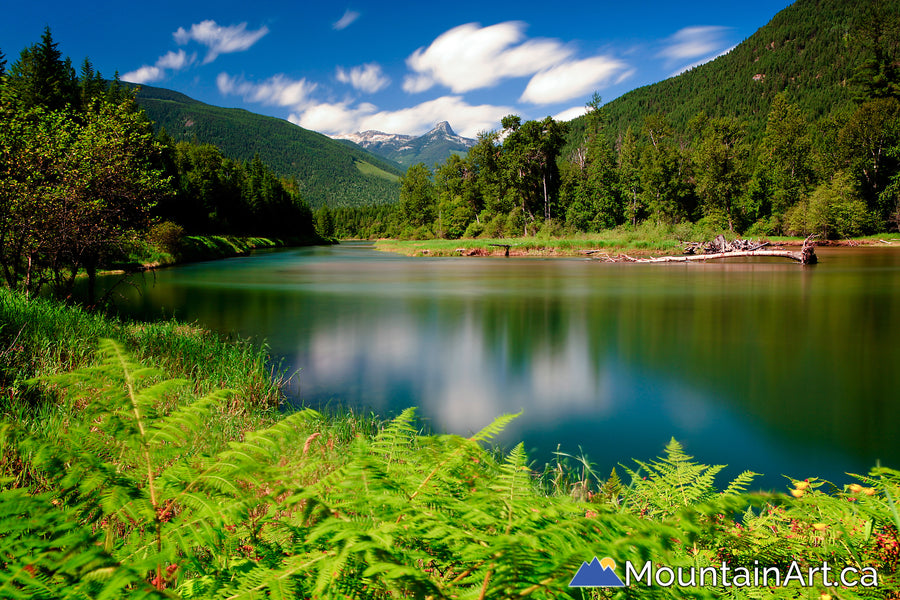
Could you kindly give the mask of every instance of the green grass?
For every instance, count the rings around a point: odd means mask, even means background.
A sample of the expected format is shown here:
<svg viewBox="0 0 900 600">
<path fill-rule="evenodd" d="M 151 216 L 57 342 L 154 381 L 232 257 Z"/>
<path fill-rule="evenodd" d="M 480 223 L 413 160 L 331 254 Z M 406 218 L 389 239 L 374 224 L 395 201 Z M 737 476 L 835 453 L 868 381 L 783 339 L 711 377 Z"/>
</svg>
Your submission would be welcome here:
<svg viewBox="0 0 900 600">
<path fill-rule="evenodd" d="M 279 374 L 270 365 L 266 349 L 238 339 L 226 340 L 211 332 L 196 326 L 175 321 L 143 323 L 122 320 L 43 298 L 28 299 L 16 292 L 0 288 L 0 353 L 3 359 L 0 369 L 0 381 L 9 390 L 15 390 L 23 380 L 69 371 L 89 364 L 94 358 L 99 338 L 109 338 L 119 341 L 140 360 L 162 369 L 174 376 L 189 378 L 194 382 L 192 392 L 202 394 L 218 388 L 228 388 L 236 391 L 232 413 L 237 414 L 255 411 L 272 411 L 278 408 L 283 398 L 278 383 Z M 12 396 L 4 395 L 0 401 L 9 404 L 15 393 L 9 392 Z"/>
<path fill-rule="evenodd" d="M 364 161 L 356 160 L 355 163 L 357 169 L 363 174 L 379 177 L 393 183 L 398 183 L 400 178 L 397 174 L 390 173 L 370 163 Z"/>
<path fill-rule="evenodd" d="M 505 249 L 491 244 L 510 245 L 510 256 L 584 256 L 586 251 L 597 250 L 612 253 L 634 251 L 641 253 L 676 253 L 681 250 L 678 241 L 673 239 L 646 240 L 634 235 L 622 234 L 615 235 L 597 234 L 584 234 L 570 237 L 530 238 L 489 238 L 446 240 L 441 239 L 427 240 L 378 240 L 375 245 L 376 249 L 414 256 L 428 255 L 433 256 L 490 255 L 501 256 L 505 255 Z"/>
<path fill-rule="evenodd" d="M 623 253 L 641 256 L 656 255 L 676 255 L 682 252 L 681 241 L 707 241 L 715 237 L 716 232 L 696 231 L 690 226 L 661 227 L 646 223 L 635 228 L 621 227 L 600 233 L 582 234 L 560 237 L 479 238 L 474 239 L 378 240 L 375 244 L 376 249 L 412 256 L 455 256 L 478 255 L 504 256 L 506 249 L 492 244 L 510 245 L 510 256 L 585 256 L 589 250 L 612 255 Z M 848 240 L 828 241 L 822 245 L 870 245 L 885 242 L 900 243 L 900 233 L 882 233 Z M 779 244 L 801 245 L 804 237 L 766 236 L 764 240 Z M 729 239 L 737 237 L 734 233 L 721 232 Z"/>
</svg>

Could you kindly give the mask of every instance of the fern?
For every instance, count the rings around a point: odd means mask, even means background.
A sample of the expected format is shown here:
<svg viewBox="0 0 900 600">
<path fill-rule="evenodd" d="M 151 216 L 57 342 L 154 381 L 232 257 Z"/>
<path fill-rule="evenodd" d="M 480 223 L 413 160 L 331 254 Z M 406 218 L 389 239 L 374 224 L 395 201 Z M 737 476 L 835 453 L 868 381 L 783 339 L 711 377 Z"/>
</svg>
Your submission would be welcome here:
<svg viewBox="0 0 900 600">
<path fill-rule="evenodd" d="M 646 516 L 661 517 L 674 515 L 680 509 L 708 501 L 718 494 L 715 485 L 715 478 L 725 465 L 710 466 L 692 462 L 693 457 L 685 454 L 681 445 L 673 438 L 665 448 L 666 456 L 655 461 L 647 462 L 635 461 L 641 468 L 637 471 L 625 468 L 633 481 L 624 501 L 629 508 L 638 510 Z M 726 488 L 726 494 L 731 495 L 743 490 L 751 483 L 756 474 L 751 472 L 744 472 Z M 639 475 L 642 470 L 647 476 Z"/>
<path fill-rule="evenodd" d="M 406 410 L 372 437 L 358 437 L 335 448 L 335 433 L 319 413 L 308 410 L 288 415 L 274 425 L 244 434 L 221 451 L 212 453 L 197 433 L 234 398 L 224 390 L 195 400 L 184 396 L 185 384 L 135 362 L 118 344 L 103 342 L 98 364 L 45 381 L 84 411 L 85 420 L 40 435 L 7 422 L 0 425 L 0 452 L 5 460 L 22 461 L 50 491 L 9 489 L 20 478 L 6 478 L 0 491 L 0 597 L 193 598 L 544 598 L 583 597 L 567 585 L 582 563 L 593 556 L 677 566 L 760 563 L 782 565 L 794 560 L 877 565 L 882 575 L 878 595 L 897 593 L 899 472 L 881 469 L 858 479 L 864 484 L 837 488 L 821 481 L 794 482 L 797 498 L 746 494 L 754 474 L 743 472 L 719 494 L 713 482 L 721 467 L 696 464 L 673 439 L 662 458 L 638 464 L 625 488 L 614 469 L 604 482 L 585 458 L 576 459 L 577 473 L 566 471 L 565 455 L 555 468 L 556 488 L 542 489 L 530 469 L 522 443 L 499 459 L 481 445 L 494 439 L 516 415 L 503 416 L 469 438 L 448 435 L 426 436 L 415 431 L 415 410 Z M 628 597 L 799 597 L 799 590 L 680 589 L 655 587 L 620 591 Z M 840 598 L 863 597 L 872 590 L 841 589 Z M 609 591 L 597 591 L 592 597 L 610 597 Z"/>
</svg>

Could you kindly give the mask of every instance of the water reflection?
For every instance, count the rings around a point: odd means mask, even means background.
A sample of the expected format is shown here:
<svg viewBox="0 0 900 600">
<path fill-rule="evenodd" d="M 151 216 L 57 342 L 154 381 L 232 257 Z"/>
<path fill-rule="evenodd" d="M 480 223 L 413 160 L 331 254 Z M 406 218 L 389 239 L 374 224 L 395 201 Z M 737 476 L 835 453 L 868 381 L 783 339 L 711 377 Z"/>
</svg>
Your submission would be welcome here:
<svg viewBox="0 0 900 600">
<path fill-rule="evenodd" d="M 390 414 L 414 404 L 436 430 L 465 434 L 478 429 L 502 413 L 525 411 L 504 438 L 510 442 L 525 439 L 537 461 L 546 460 L 559 443 L 565 451 L 576 452 L 579 446 L 606 469 L 630 458 L 652 459 L 674 435 L 699 459 L 767 473 L 765 485 L 782 486 L 780 475 L 841 477 L 844 471 L 866 471 L 877 459 L 900 466 L 900 444 L 891 417 L 897 406 L 900 317 L 900 253 L 887 251 L 821 252 L 822 264 L 805 270 L 785 261 L 691 265 L 610 265 L 579 260 L 495 259 L 411 259 L 381 254 L 359 245 L 277 252 L 162 271 L 140 297 L 131 297 L 124 308 L 134 313 L 157 316 L 163 309 L 224 332 L 265 338 L 274 354 L 300 373 L 293 381 L 295 402 L 316 406 L 334 402 Z"/>
</svg>

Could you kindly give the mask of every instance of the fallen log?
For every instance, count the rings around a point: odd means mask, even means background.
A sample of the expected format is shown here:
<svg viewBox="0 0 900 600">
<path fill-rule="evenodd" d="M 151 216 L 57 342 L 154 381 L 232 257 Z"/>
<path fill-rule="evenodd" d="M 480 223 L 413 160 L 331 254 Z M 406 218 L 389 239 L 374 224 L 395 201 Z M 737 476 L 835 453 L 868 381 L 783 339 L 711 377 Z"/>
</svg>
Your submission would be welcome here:
<svg viewBox="0 0 900 600">
<path fill-rule="evenodd" d="M 815 236 L 808 236 L 804 242 L 800 252 L 782 250 L 766 250 L 758 249 L 767 245 L 766 243 L 758 244 L 747 250 L 731 250 L 721 243 L 714 243 L 724 250 L 716 252 L 711 252 L 703 254 L 689 254 L 678 256 L 668 256 L 653 258 L 635 258 L 622 253 L 616 257 L 611 257 L 607 254 L 604 258 L 607 262 L 669 263 L 674 262 L 704 261 L 709 260 L 745 257 L 773 257 L 786 258 L 797 261 L 802 265 L 817 264 L 817 258 L 813 240 Z"/>
<path fill-rule="evenodd" d="M 510 248 L 514 245 L 512 244 L 488 243 L 490 244 L 487 245 L 504 248 L 505 250 L 505 256 L 507 257 L 509 256 Z"/>
<path fill-rule="evenodd" d="M 802 252 L 797 252 L 778 250 L 752 250 L 748 251 L 724 252 L 706 254 L 692 255 L 669 256 L 652 258 L 635 258 L 623 254 L 618 256 L 623 260 L 630 262 L 653 263 L 678 262 L 701 261 L 730 258 L 745 257 L 775 257 L 788 258 L 806 264 L 813 264 L 803 262 Z M 611 258 L 610 262 L 620 262 L 615 258 Z"/>
</svg>

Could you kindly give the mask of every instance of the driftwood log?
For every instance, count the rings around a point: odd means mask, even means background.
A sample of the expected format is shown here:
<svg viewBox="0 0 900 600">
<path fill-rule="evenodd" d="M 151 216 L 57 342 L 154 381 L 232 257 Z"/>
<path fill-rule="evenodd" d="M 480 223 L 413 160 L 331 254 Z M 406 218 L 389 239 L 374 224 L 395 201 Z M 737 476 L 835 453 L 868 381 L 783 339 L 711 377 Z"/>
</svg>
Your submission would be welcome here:
<svg viewBox="0 0 900 600">
<path fill-rule="evenodd" d="M 488 245 L 497 247 L 501 247 L 505 249 L 505 256 L 508 257 L 509 255 L 512 244 L 511 244 L 489 243 Z"/>
<path fill-rule="evenodd" d="M 769 245 L 768 242 L 752 242 L 748 240 L 736 240 L 729 243 L 720 234 L 714 241 L 706 243 L 695 242 L 685 243 L 685 254 L 681 256 L 669 256 L 654 258 L 636 258 L 623 254 L 613 257 L 606 255 L 602 258 L 608 262 L 625 262 L 660 263 L 701 261 L 743 257 L 773 257 L 786 258 L 797 261 L 802 265 L 816 264 L 818 260 L 815 251 L 814 235 L 807 237 L 800 251 L 796 252 L 779 249 L 761 249 Z"/>
</svg>

